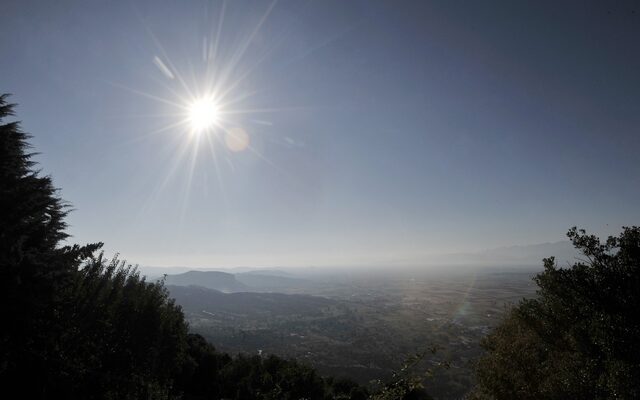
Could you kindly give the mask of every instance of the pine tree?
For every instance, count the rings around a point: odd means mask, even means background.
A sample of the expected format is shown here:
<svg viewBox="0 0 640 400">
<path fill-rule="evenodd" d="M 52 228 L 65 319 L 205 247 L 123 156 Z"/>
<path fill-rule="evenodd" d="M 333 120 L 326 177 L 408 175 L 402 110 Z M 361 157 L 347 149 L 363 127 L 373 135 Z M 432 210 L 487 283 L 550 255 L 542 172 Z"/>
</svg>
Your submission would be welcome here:
<svg viewBox="0 0 640 400">
<path fill-rule="evenodd" d="M 59 361 L 56 346 L 60 336 L 61 326 L 58 316 L 63 302 L 63 293 L 69 281 L 81 262 L 99 248 L 101 244 L 82 246 L 62 246 L 62 242 L 67 239 L 65 218 L 69 209 L 58 196 L 50 177 L 39 174 L 27 141 L 30 137 L 22 131 L 18 122 L 4 122 L 13 114 L 14 104 L 7 103 L 7 94 L 0 96 L 0 317 L 3 322 L 3 328 L 0 332 L 0 382 L 5 387 L 17 384 L 28 376 L 31 380 L 24 388 L 41 393 L 49 380 L 55 379 L 49 371 L 55 371 Z"/>
</svg>

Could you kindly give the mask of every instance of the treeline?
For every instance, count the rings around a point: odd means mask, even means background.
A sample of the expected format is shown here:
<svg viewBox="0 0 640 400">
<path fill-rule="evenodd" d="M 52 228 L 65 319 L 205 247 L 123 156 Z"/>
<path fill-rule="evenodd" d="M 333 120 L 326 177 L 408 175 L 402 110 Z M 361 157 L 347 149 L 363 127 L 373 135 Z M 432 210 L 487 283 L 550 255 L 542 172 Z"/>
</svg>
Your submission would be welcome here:
<svg viewBox="0 0 640 400">
<path fill-rule="evenodd" d="M 368 394 L 365 388 L 347 380 L 336 380 L 319 376 L 313 369 L 294 361 L 284 360 L 275 356 L 232 356 L 217 351 L 199 335 L 189 334 L 181 311 L 168 296 L 162 282 L 146 282 L 135 270 L 116 260 L 107 262 L 100 256 L 91 260 L 80 270 L 72 287 L 73 291 L 65 319 L 72 322 L 64 346 L 65 371 L 72 371 L 64 385 L 60 386 L 63 392 L 82 398 L 112 398 L 253 399 L 366 399 Z"/>
<path fill-rule="evenodd" d="M 384 398 L 385 389 L 393 388 L 396 398 L 418 399 L 427 397 L 423 390 L 409 381 L 400 380 L 384 385 L 372 394 L 365 388 L 349 380 L 322 377 L 306 365 L 272 356 L 232 356 L 217 351 L 200 336 L 190 334 L 181 309 L 169 296 L 162 282 L 147 282 L 135 269 L 116 259 L 106 260 L 100 252 L 103 243 L 80 245 L 62 245 L 67 238 L 65 218 L 70 208 L 60 199 L 50 177 L 39 175 L 29 151 L 28 137 L 15 122 L 4 122 L 14 111 L 3 94 L 0 98 L 0 321 L 0 385 L 3 393 L 29 399 L 347 399 Z"/>
</svg>

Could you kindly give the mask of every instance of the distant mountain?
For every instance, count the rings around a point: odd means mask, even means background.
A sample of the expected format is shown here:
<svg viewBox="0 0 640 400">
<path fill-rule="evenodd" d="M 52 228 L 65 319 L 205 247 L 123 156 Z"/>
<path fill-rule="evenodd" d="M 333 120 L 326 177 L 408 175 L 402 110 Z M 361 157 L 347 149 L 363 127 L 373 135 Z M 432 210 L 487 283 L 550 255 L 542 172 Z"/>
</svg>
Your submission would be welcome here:
<svg viewBox="0 0 640 400">
<path fill-rule="evenodd" d="M 147 276 L 147 278 L 159 278 L 166 274 L 177 274 L 186 272 L 194 269 L 195 268 L 181 267 L 165 267 L 143 266 L 137 266 L 138 271 L 143 275 Z"/>
<path fill-rule="evenodd" d="M 175 298 L 176 302 L 188 313 L 214 315 L 220 313 L 239 315 L 267 316 L 282 315 L 300 315 L 311 316 L 321 313 L 322 309 L 335 304 L 335 301 L 321 297 L 306 295 L 292 295 L 277 293 L 259 293 L 255 292 L 223 293 L 219 291 L 197 286 L 181 286 L 167 285 L 171 297 Z"/>
<path fill-rule="evenodd" d="M 250 291 L 249 287 L 243 283 L 238 281 L 233 274 L 217 271 L 189 271 L 184 273 L 173 275 L 167 275 L 165 281 L 166 285 L 188 286 L 195 285 L 210 289 L 214 289 L 223 292 L 229 292 Z"/>
<path fill-rule="evenodd" d="M 197 270 L 193 270 L 177 274 L 166 274 L 165 285 L 185 286 L 189 286 L 193 285 L 221 291 L 226 293 L 239 292 L 297 292 L 303 289 L 308 289 L 314 287 L 317 283 L 304 279 L 285 276 L 291 274 L 281 271 L 264 269 L 266 270 L 256 270 L 232 274 L 227 272 L 217 271 Z M 160 278 L 161 274 L 156 276 L 149 276 L 150 279 Z"/>
</svg>

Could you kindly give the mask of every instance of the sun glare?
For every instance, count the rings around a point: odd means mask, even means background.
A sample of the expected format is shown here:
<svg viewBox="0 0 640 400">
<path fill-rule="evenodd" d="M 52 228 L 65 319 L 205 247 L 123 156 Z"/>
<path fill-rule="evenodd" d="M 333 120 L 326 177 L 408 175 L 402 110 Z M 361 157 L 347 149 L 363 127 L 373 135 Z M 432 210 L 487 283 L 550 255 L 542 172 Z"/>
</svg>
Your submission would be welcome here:
<svg viewBox="0 0 640 400">
<path fill-rule="evenodd" d="M 277 1 L 272 1 L 255 26 L 237 30 L 237 35 L 228 40 L 222 35 L 225 16 L 226 2 L 221 2 L 217 20 L 207 21 L 213 28 L 202 38 L 194 37 L 197 43 L 202 39 L 201 54 L 194 54 L 179 64 L 170 59 L 169 54 L 151 30 L 147 30 L 158 51 L 151 60 L 160 73 L 149 76 L 158 85 L 157 92 L 146 92 L 120 85 L 124 89 L 162 104 L 159 114 L 152 114 L 168 122 L 149 132 L 145 137 L 168 131 L 172 135 L 167 140 L 173 151 L 168 152 L 171 158 L 166 175 L 149 201 L 151 203 L 184 168 L 186 186 L 184 191 L 181 213 L 181 218 L 186 214 L 193 180 L 197 179 L 196 168 L 204 168 L 204 189 L 207 193 L 208 169 L 212 166 L 222 200 L 226 197 L 224 185 L 224 172 L 234 173 L 234 154 L 241 158 L 256 157 L 274 167 L 273 163 L 252 145 L 252 139 L 274 124 L 263 116 L 273 113 L 297 109 L 297 107 L 283 108 L 266 107 L 258 101 L 263 97 L 252 98 L 259 90 L 255 89 L 252 75 L 263 61 L 269 59 L 276 48 L 271 45 L 257 48 L 253 46 Z M 261 115 L 260 119 L 253 118 L 257 114 Z M 226 163 L 220 163 L 221 155 Z M 233 25 L 225 23 L 224 27 Z M 252 60 L 256 63 L 246 63 Z"/>
<path fill-rule="evenodd" d="M 197 133 L 212 129 L 219 119 L 219 110 L 217 105 L 212 99 L 200 99 L 195 101 L 189 106 L 188 113 L 188 118 L 193 131 Z"/>
</svg>

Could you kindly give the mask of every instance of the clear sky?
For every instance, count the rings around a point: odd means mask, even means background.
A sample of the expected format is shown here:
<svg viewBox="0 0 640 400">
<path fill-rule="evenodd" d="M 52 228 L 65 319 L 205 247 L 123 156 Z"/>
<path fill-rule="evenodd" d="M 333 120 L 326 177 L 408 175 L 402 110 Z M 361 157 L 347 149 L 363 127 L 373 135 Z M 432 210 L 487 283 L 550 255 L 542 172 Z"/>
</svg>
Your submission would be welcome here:
<svg viewBox="0 0 640 400">
<path fill-rule="evenodd" d="M 24 129 L 32 134 L 37 160 L 75 209 L 69 218 L 74 242 L 105 241 L 108 253 L 119 251 L 128 261 L 145 265 L 228 266 L 419 264 L 434 253 L 464 252 L 500 246 L 562 240 L 568 227 L 578 225 L 600 234 L 617 233 L 622 225 L 640 225 L 640 7 L 638 3 L 606 2 L 337 1 L 223 2 L 189 1 L 8 1 L 4 1 L 0 13 L 0 92 L 11 92 Z M 188 120 L 193 101 L 213 95 L 217 114 L 212 129 L 196 130 Z"/>
</svg>

